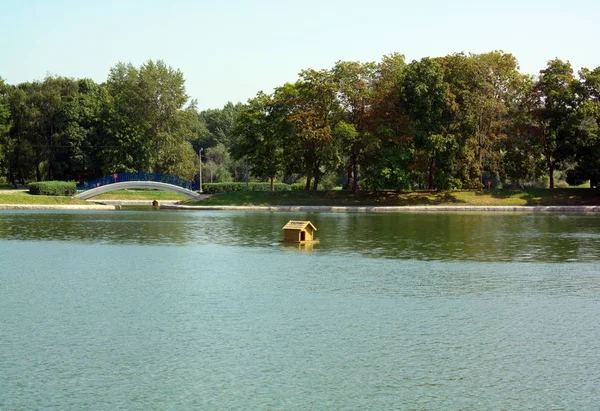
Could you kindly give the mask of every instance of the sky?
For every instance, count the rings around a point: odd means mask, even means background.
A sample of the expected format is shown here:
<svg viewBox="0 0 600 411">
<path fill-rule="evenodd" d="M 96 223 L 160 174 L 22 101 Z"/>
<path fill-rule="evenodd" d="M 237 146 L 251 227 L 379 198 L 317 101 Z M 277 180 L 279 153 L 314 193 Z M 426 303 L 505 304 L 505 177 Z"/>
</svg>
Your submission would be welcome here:
<svg viewBox="0 0 600 411">
<path fill-rule="evenodd" d="M 338 61 L 380 61 L 384 54 L 403 53 L 409 61 L 461 52 L 478 54 L 500 49 L 516 56 L 522 73 L 536 74 L 546 66 L 547 61 L 557 57 L 571 62 L 575 69 L 600 67 L 599 37 L 600 0 L 563 1 L 549 0 L 454 0 L 450 1 L 434 0 L 311 0 L 295 1 L 257 0 L 253 1 L 155 0 L 0 0 L 0 76 L 9 84 L 40 80 L 49 75 L 94 79 L 98 84 L 105 81 L 111 68 L 121 61 L 138 67 L 150 59 L 163 61 L 184 74 L 187 94 L 198 102 L 199 109 L 220 108 L 228 102 L 245 102 L 261 90 L 268 93 L 287 82 L 294 82 L 302 69 L 329 69 Z"/>
</svg>

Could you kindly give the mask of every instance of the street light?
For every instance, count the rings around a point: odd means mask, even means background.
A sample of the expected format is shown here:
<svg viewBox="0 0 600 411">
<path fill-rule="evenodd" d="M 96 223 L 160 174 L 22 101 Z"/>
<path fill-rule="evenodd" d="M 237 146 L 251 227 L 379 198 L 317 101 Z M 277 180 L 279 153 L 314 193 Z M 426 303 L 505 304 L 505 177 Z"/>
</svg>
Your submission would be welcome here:
<svg viewBox="0 0 600 411">
<path fill-rule="evenodd" d="M 203 192 L 202 187 L 202 165 L 201 154 L 203 150 L 203 148 L 199 148 L 199 192 L 201 193 Z"/>
</svg>

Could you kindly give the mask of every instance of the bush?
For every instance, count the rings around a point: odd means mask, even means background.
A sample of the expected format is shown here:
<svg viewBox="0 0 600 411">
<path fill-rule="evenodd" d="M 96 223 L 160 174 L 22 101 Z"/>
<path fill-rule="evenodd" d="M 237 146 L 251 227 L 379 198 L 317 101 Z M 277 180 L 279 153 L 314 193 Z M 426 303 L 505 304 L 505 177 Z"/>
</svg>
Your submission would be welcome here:
<svg viewBox="0 0 600 411">
<path fill-rule="evenodd" d="M 305 190 L 306 183 L 295 183 L 290 185 L 292 191 L 298 191 Z"/>
<path fill-rule="evenodd" d="M 233 183 L 207 183 L 203 184 L 203 192 L 210 194 L 216 194 L 232 192 L 246 191 L 246 183 L 242 182 Z M 248 187 L 250 191 L 271 191 L 271 183 L 250 182 Z M 283 183 L 274 183 L 274 191 L 291 191 L 290 185 Z"/>
<path fill-rule="evenodd" d="M 71 196 L 75 195 L 77 191 L 76 187 L 76 183 L 72 181 L 67 182 L 61 181 L 47 181 L 43 182 L 35 182 L 29 184 L 29 193 L 35 195 L 62 196 Z"/>
</svg>

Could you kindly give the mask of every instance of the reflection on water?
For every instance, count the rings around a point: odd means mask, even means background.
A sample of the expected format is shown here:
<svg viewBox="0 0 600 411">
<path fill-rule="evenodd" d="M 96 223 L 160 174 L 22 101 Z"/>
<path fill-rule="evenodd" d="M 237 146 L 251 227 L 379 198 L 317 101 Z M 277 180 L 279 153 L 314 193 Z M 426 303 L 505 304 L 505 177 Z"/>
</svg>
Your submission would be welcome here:
<svg viewBox="0 0 600 411">
<path fill-rule="evenodd" d="M 214 244 L 257 247 L 281 246 L 282 226 L 291 218 L 311 219 L 317 226 L 317 237 L 322 242 L 314 247 L 314 251 L 329 254 L 358 253 L 368 257 L 397 259 L 479 261 L 514 261 L 573 262 L 597 261 L 600 257 L 600 218 L 587 216 L 467 214 L 335 214 L 198 212 L 154 212 L 124 211 L 116 212 L 0 212 L 0 239 L 17 240 L 43 240 L 89 242 L 96 244 L 136 244 L 151 245 Z M 308 251 L 310 247 L 303 246 L 300 250 Z"/>
</svg>

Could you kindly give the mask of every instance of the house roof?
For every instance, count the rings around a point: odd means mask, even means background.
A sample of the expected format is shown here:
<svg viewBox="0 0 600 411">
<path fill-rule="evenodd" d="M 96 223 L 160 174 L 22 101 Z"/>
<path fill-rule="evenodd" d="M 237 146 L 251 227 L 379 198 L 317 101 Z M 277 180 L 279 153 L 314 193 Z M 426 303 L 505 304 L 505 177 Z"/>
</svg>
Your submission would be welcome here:
<svg viewBox="0 0 600 411">
<path fill-rule="evenodd" d="M 286 230 L 299 230 L 299 231 L 304 229 L 308 226 L 310 225 L 315 231 L 317 230 L 315 226 L 309 221 L 303 221 L 291 220 L 281 229 Z"/>
</svg>

